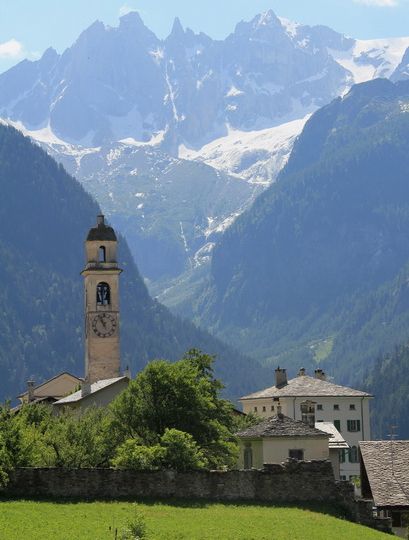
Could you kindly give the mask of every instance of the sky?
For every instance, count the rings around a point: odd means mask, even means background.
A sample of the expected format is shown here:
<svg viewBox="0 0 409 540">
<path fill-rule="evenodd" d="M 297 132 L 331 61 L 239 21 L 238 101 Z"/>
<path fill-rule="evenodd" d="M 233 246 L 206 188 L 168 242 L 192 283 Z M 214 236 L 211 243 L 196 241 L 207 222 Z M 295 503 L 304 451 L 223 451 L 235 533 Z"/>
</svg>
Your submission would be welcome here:
<svg viewBox="0 0 409 540">
<path fill-rule="evenodd" d="M 132 10 L 138 10 L 146 25 L 160 37 L 164 37 L 169 33 L 175 16 L 179 17 L 183 25 L 197 31 L 202 31 L 214 38 L 222 39 L 234 30 L 235 24 L 241 20 L 249 20 L 259 13 L 272 8 L 277 15 L 305 24 L 323 24 L 350 36 L 363 39 L 404 36 L 409 34 L 409 0 L 0 0 L 0 73 L 4 71 L 25 58 L 36 59 L 50 46 L 61 52 L 72 44 L 83 30 L 97 19 L 111 26 L 117 26 L 120 15 Z"/>
</svg>

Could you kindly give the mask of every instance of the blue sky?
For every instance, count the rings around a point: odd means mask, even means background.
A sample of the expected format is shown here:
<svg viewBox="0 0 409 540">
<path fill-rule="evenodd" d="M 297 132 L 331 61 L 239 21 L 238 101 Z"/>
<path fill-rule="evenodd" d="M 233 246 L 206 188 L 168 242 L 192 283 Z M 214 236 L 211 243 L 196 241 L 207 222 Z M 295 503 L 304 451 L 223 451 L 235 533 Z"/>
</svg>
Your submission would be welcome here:
<svg viewBox="0 0 409 540">
<path fill-rule="evenodd" d="M 341 32 L 360 38 L 403 36 L 409 34 L 409 0 L 0 0 L 0 73 L 26 57 L 33 59 L 42 54 L 47 47 L 52 46 L 61 52 L 75 41 L 81 31 L 98 19 L 111 26 L 117 26 L 119 14 L 133 9 L 138 10 L 145 22 L 158 36 L 163 37 L 169 33 L 174 17 L 179 16 L 183 25 L 217 38 L 223 38 L 233 30 L 236 23 L 242 19 L 248 20 L 258 13 L 271 8 L 279 15 L 300 22 L 310 24 L 325 24 Z"/>
</svg>

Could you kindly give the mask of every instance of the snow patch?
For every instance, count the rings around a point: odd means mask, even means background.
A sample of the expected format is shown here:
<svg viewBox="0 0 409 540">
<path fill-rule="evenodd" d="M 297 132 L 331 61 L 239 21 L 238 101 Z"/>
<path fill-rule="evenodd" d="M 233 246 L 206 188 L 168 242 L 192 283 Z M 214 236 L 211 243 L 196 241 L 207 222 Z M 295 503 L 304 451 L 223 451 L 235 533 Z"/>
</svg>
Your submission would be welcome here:
<svg viewBox="0 0 409 540">
<path fill-rule="evenodd" d="M 179 157 L 184 159 L 201 161 L 215 168 L 226 172 L 241 179 L 245 179 L 251 183 L 267 185 L 273 181 L 278 173 L 285 164 L 287 160 L 295 139 L 302 130 L 309 115 L 302 118 L 271 128 L 253 131 L 245 131 L 235 130 L 226 125 L 227 135 L 214 140 L 198 150 L 188 148 L 184 145 L 179 145 Z"/>
</svg>

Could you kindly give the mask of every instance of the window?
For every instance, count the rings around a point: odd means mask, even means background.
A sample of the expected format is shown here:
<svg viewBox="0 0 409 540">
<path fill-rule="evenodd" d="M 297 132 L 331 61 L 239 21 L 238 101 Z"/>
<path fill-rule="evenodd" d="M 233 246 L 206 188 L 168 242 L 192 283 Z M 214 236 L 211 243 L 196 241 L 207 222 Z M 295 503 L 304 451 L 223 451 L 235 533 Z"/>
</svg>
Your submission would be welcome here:
<svg viewBox="0 0 409 540">
<path fill-rule="evenodd" d="M 257 406 L 254 407 L 254 412 L 257 412 L 258 410 Z"/>
<path fill-rule="evenodd" d="M 317 404 L 317 410 L 323 410 L 323 405 L 321 404 Z"/>
<path fill-rule="evenodd" d="M 342 481 L 346 481 L 346 475 L 340 475 L 340 480 Z"/>
<path fill-rule="evenodd" d="M 97 305 L 101 306 L 110 304 L 110 288 L 108 284 L 104 282 L 102 282 L 97 284 L 96 297 Z"/>
<path fill-rule="evenodd" d="M 263 413 L 264 412 L 266 412 L 266 408 L 264 405 L 262 408 Z"/>
<path fill-rule="evenodd" d="M 350 404 L 349 406 L 349 410 L 355 410 L 356 409 L 355 404 Z"/>
<path fill-rule="evenodd" d="M 333 407 L 334 410 L 339 410 L 339 404 L 334 404 Z"/>
<path fill-rule="evenodd" d="M 271 411 L 274 411 L 274 405 L 271 406 Z"/>
<path fill-rule="evenodd" d="M 289 452 L 289 458 L 295 459 L 298 460 L 303 460 L 304 458 L 304 450 L 302 449 L 290 449 Z"/>
<path fill-rule="evenodd" d="M 98 261 L 101 262 L 106 262 L 106 249 L 104 246 L 100 246 L 98 256 Z"/>
<path fill-rule="evenodd" d="M 352 463 L 358 463 L 358 450 L 356 446 L 352 446 L 349 450 L 349 462 Z"/>
<path fill-rule="evenodd" d="M 252 451 L 251 444 L 249 443 L 247 443 L 244 449 L 244 469 L 251 469 L 253 465 L 252 455 Z"/>
<path fill-rule="evenodd" d="M 341 463 L 345 463 L 346 461 L 346 454 L 347 450 L 345 449 L 341 449 L 339 452 L 339 462 Z"/>
<path fill-rule="evenodd" d="M 334 420 L 333 423 L 336 429 L 340 432 L 341 430 L 341 424 L 340 420 Z"/>
<path fill-rule="evenodd" d="M 359 432 L 361 429 L 360 424 L 360 420 L 347 420 L 347 430 L 350 432 Z"/>
<path fill-rule="evenodd" d="M 301 412 L 301 417 L 302 421 L 312 427 L 314 427 L 315 423 L 315 403 L 314 403 L 310 401 L 306 401 L 300 404 Z"/>
</svg>

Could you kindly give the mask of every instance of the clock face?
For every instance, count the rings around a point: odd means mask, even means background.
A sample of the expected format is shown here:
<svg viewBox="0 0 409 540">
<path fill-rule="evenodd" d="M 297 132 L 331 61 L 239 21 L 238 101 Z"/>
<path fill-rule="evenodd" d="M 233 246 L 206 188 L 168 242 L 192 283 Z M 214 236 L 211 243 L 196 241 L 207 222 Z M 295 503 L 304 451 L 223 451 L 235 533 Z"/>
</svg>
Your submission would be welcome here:
<svg viewBox="0 0 409 540">
<path fill-rule="evenodd" d="M 92 328 L 96 335 L 103 338 L 112 336 L 115 332 L 117 324 L 115 318 L 111 314 L 107 313 L 101 313 L 96 315 L 92 321 Z"/>
</svg>

